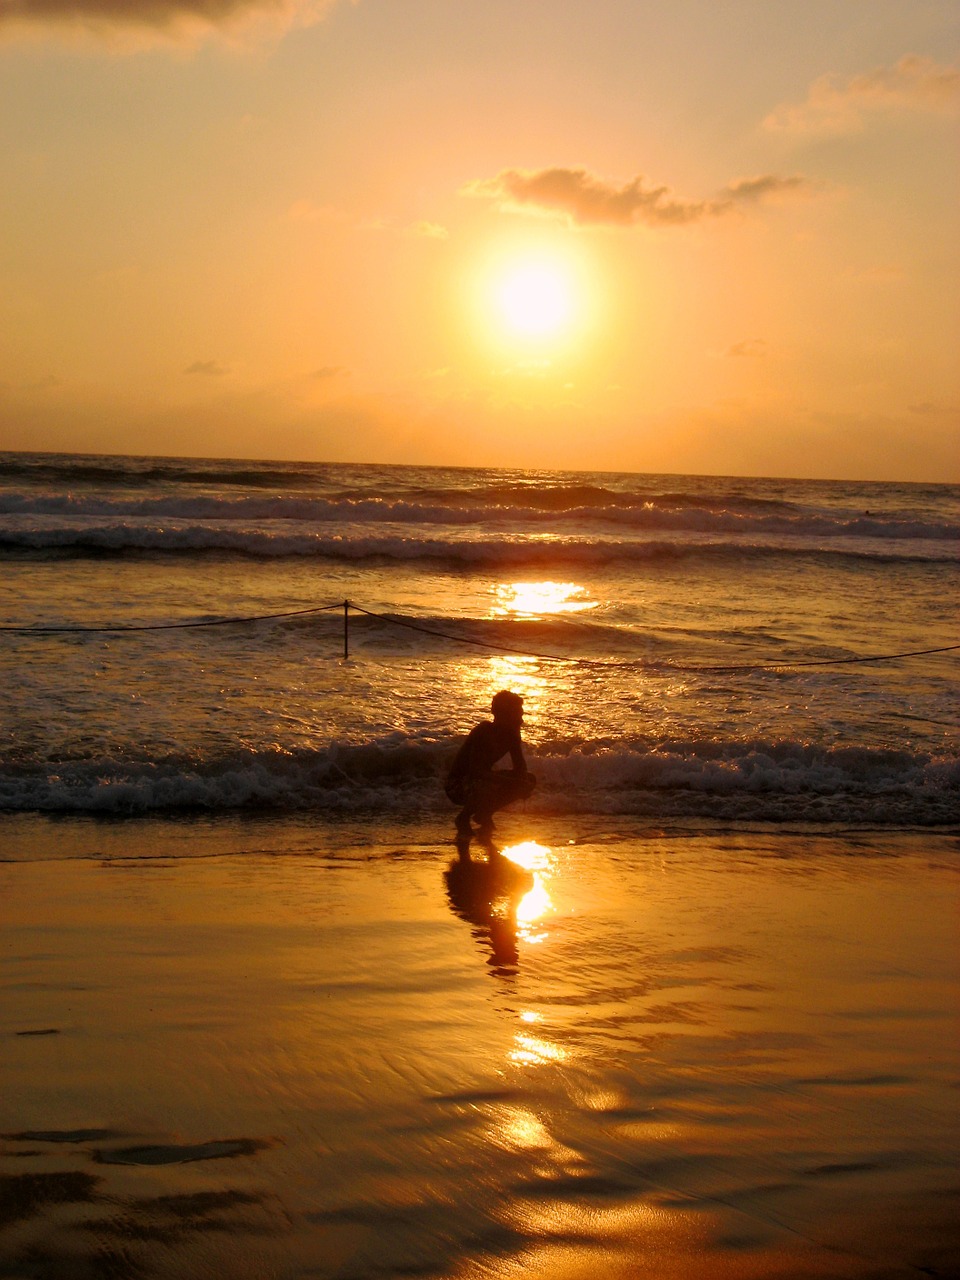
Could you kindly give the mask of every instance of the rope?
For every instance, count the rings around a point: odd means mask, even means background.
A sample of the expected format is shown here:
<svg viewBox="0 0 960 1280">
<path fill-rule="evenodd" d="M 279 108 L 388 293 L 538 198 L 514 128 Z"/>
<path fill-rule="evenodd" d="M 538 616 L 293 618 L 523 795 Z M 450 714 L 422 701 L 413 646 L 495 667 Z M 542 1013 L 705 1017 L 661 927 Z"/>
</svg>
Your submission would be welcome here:
<svg viewBox="0 0 960 1280">
<path fill-rule="evenodd" d="M 436 637 L 505 653 L 515 654 L 547 661 L 572 662 L 600 665 L 608 665 L 603 661 L 537 653 L 526 649 L 522 649 L 457 635 L 420 625 L 398 617 L 377 613 L 350 602 L 350 609 L 386 623 Z"/>
<path fill-rule="evenodd" d="M 548 661 L 605 667 L 611 665 L 610 660 L 541 653 L 456 634 L 419 624 L 403 617 L 375 612 L 348 600 L 279 612 L 191 621 L 144 624 L 120 624 L 109 626 L 27 626 L 0 625 L 0 631 L 32 635 L 63 634 L 112 634 L 233 625 L 296 617 L 342 609 L 356 612 L 384 623 L 434 637 L 497 652 Z M 642 659 L 621 659 L 618 665 L 642 665 L 647 669 L 723 674 L 882 662 L 960 650 L 960 643 L 924 649 L 874 655 L 746 664 L 695 665 Z"/>
<path fill-rule="evenodd" d="M 960 649 L 960 644 L 919 650 L 885 654 L 772 663 L 733 665 L 682 666 L 678 664 L 665 663 L 666 666 L 675 666 L 675 669 L 697 672 L 740 672 L 767 669 L 771 670 L 832 665 L 840 665 L 889 661 L 903 658 L 948 652 Z"/>
<path fill-rule="evenodd" d="M 332 604 L 274 613 L 229 617 L 205 620 L 146 624 L 121 624 L 109 626 L 48 626 L 32 627 L 0 625 L 0 631 L 28 634 L 88 634 L 92 633 L 109 634 L 190 628 L 198 628 L 256 622 L 267 620 L 292 617 L 343 608 L 345 601 Z"/>
<path fill-rule="evenodd" d="M 694 666 L 663 661 L 659 662 L 640 659 L 623 659 L 619 665 L 642 663 L 646 666 L 682 671 L 732 673 L 758 670 L 876 662 L 960 650 L 960 644 L 889 654 L 785 662 L 735 665 L 710 665 Z M 388 624 L 465 644 L 547 661 L 570 662 L 586 665 L 610 666 L 609 660 L 572 657 L 567 655 L 544 654 L 497 644 L 426 627 L 398 617 L 377 613 L 350 602 L 350 609 Z"/>
</svg>

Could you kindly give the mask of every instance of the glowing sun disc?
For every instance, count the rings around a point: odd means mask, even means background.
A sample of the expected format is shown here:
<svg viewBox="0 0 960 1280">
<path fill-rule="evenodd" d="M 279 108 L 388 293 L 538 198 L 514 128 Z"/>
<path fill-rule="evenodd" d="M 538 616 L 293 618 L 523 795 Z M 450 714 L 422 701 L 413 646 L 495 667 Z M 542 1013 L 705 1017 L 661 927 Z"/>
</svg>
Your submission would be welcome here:
<svg viewBox="0 0 960 1280">
<path fill-rule="evenodd" d="M 530 263 L 513 267 L 499 281 L 495 295 L 502 320 L 511 331 L 520 335 L 535 337 L 556 334 L 568 326 L 573 316 L 574 306 L 573 290 L 570 280 L 561 267 L 548 263 Z"/>
</svg>

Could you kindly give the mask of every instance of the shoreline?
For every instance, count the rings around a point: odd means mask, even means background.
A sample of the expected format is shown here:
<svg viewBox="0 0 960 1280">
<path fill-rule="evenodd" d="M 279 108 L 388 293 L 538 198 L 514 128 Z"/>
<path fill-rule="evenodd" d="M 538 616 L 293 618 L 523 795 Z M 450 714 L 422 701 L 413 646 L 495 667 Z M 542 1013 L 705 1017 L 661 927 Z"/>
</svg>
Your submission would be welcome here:
<svg viewBox="0 0 960 1280">
<path fill-rule="evenodd" d="M 138 855 L 144 857 L 244 856 L 264 850 L 263 842 L 277 833 L 283 840 L 273 850 L 277 855 L 304 856 L 314 853 L 343 857 L 351 848 L 384 849 L 393 842 L 442 852 L 455 846 L 454 806 L 412 814 L 343 813 L 308 809 L 281 811 L 271 808 L 137 812 L 0 811 L 0 864 L 38 861 L 131 856 L 125 852 L 131 831 L 151 832 L 149 849 L 164 847 L 162 853 Z M 547 844 L 629 843 L 656 840 L 696 842 L 740 838 L 748 842 L 814 842 L 817 847 L 865 843 L 895 853 L 927 838 L 960 855 L 960 822 L 913 825 L 777 821 L 700 816 L 667 816 L 655 823 L 646 815 L 594 813 L 556 814 L 530 813 L 521 807 L 504 812 L 498 839 L 508 840 L 530 829 Z M 187 833 L 191 838 L 190 846 L 174 853 L 163 842 L 180 840 Z M 64 853 L 64 832 L 70 849 Z"/>
</svg>

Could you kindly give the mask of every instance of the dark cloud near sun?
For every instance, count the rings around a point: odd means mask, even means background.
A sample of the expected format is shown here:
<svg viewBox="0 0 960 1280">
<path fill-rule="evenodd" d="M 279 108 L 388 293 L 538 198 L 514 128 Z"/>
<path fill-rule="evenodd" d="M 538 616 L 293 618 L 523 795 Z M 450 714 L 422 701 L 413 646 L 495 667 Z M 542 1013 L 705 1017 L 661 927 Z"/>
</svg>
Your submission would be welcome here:
<svg viewBox="0 0 960 1280">
<path fill-rule="evenodd" d="M 733 180 L 712 198 L 691 201 L 677 196 L 667 185 L 651 185 L 642 174 L 619 186 L 600 178 L 583 168 L 553 167 L 536 170 L 506 168 L 493 178 L 473 180 L 460 189 L 462 194 L 495 200 L 501 209 L 560 216 L 577 225 L 634 226 L 664 227 L 689 224 L 725 214 L 739 206 L 758 203 L 771 197 L 809 192 L 814 185 L 801 175 L 785 176 L 770 174 Z"/>
<path fill-rule="evenodd" d="M 230 371 L 215 360 L 198 361 L 199 360 L 184 369 L 185 374 L 197 375 L 209 377 L 221 377 L 226 375 Z"/>
<path fill-rule="evenodd" d="M 810 192 L 814 186 L 812 182 L 800 175 L 783 176 L 777 175 L 763 175 L 758 177 L 739 179 L 730 183 L 720 192 L 717 199 L 712 202 L 715 212 L 720 212 L 725 205 L 742 204 L 761 201 L 768 197 L 796 193 Z"/>
<path fill-rule="evenodd" d="M 98 36 L 157 36 L 176 39 L 235 29 L 252 20 L 271 20 L 285 26 L 297 22 L 305 24 L 318 20 L 337 0 L 0 0 L 0 33 L 74 30 Z"/>
</svg>

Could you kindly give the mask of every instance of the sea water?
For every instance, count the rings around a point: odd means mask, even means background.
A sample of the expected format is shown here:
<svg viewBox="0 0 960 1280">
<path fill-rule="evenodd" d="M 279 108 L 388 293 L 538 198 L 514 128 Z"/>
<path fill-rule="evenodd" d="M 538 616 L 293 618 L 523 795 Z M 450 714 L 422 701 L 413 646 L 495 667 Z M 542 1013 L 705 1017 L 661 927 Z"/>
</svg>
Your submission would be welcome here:
<svg viewBox="0 0 960 1280">
<path fill-rule="evenodd" d="M 939 485 L 0 453 L 0 647 L 4 696 L 0 702 L 0 807 L 8 811 L 110 814 L 263 811 L 445 815 L 440 780 L 458 741 L 502 687 L 524 695 L 528 764 L 540 780 L 529 813 L 632 815 L 662 824 L 720 822 L 902 827 L 950 824 L 960 817 L 957 590 L 960 573 L 960 486 Z"/>
</svg>

